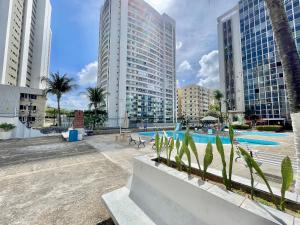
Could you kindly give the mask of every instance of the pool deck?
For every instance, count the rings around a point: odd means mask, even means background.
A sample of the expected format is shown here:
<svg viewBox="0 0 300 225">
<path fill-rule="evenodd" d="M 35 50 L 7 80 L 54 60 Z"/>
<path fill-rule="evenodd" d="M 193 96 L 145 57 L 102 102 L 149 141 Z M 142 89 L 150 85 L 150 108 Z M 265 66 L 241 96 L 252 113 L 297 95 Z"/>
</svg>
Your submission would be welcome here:
<svg viewBox="0 0 300 225">
<path fill-rule="evenodd" d="M 127 141 L 115 141 L 116 135 L 100 135 L 88 137 L 83 141 L 76 143 L 67 143 L 56 137 L 47 137 L 24 140 L 13 140 L 0 142 L 0 224 L 8 224 L 13 225 L 20 224 L 24 225 L 55 224 L 112 225 L 111 221 L 108 220 L 109 216 L 103 204 L 100 200 L 101 195 L 126 185 L 132 171 L 133 158 L 140 155 L 151 154 L 155 155 L 151 143 L 147 143 L 145 148 L 138 149 L 137 146 L 129 145 Z M 289 133 L 288 137 L 270 137 L 246 136 L 250 138 L 272 140 L 281 142 L 280 146 L 252 146 L 254 150 L 261 150 L 290 155 L 294 155 L 293 148 L 293 135 Z M 249 170 L 240 161 L 234 164 L 234 174 L 244 177 L 249 177 Z M 280 174 L 279 168 L 269 165 L 262 165 L 262 169 L 267 173 L 276 175 Z M 214 159 L 212 167 L 222 169 L 220 158 L 214 145 Z M 203 159 L 205 144 L 197 144 L 201 160 Z M 225 144 L 226 157 L 229 157 L 230 146 Z M 280 187 L 279 183 L 270 181 L 273 186 Z"/>
</svg>

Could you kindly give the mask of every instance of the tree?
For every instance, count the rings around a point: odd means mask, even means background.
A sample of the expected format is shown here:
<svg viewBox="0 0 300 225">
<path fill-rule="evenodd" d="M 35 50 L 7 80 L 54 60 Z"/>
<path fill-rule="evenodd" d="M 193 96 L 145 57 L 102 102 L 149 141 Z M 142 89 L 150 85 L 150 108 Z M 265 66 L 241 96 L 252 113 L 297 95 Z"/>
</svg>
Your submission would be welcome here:
<svg viewBox="0 0 300 225">
<path fill-rule="evenodd" d="M 190 122 L 190 120 L 187 116 L 183 115 L 177 119 L 181 122 L 182 126 L 188 127 L 188 126 Z"/>
<path fill-rule="evenodd" d="M 222 98 L 224 97 L 222 92 L 220 90 L 216 90 L 213 92 L 215 100 L 218 102 L 219 106 L 220 115 L 219 118 L 221 123 L 223 122 L 222 115 Z"/>
<path fill-rule="evenodd" d="M 84 119 L 85 127 L 90 127 L 88 128 L 94 129 L 96 124 L 99 125 L 103 125 L 104 123 L 107 119 L 107 112 L 103 110 L 97 110 L 97 117 L 95 116 L 95 112 L 90 110 L 88 110 L 84 112 Z"/>
<path fill-rule="evenodd" d="M 218 104 L 211 104 L 211 106 L 210 104 L 208 108 L 210 109 L 205 113 L 205 116 L 211 116 L 217 118 L 221 117 L 220 116 L 220 109 Z"/>
<path fill-rule="evenodd" d="M 298 165 L 299 167 L 300 155 L 300 61 L 299 56 L 295 42 L 291 32 L 288 20 L 284 6 L 282 0 L 265 0 L 266 5 L 268 9 L 277 46 L 283 69 L 290 110 L 293 127 L 296 152 L 296 154 L 298 157 Z M 296 192 L 300 193 L 300 168 L 298 168 L 298 172 L 296 182 Z"/>
<path fill-rule="evenodd" d="M 87 94 L 90 102 L 89 106 L 90 110 L 92 108 L 94 108 L 95 113 L 97 113 L 97 110 L 102 110 L 105 105 L 105 97 L 104 90 L 102 88 L 96 87 L 95 88 L 89 87 L 87 90 Z"/>
<path fill-rule="evenodd" d="M 103 109 L 105 105 L 105 96 L 104 91 L 102 88 L 96 87 L 95 88 L 89 87 L 87 90 L 87 95 L 90 101 L 89 108 L 94 108 L 94 118 L 93 127 L 95 127 L 95 125 L 98 120 L 97 119 L 99 111 L 102 115 L 104 111 Z M 100 115 L 101 118 L 103 116 L 101 115 Z"/>
<path fill-rule="evenodd" d="M 49 78 L 43 78 L 42 81 L 45 81 L 47 85 L 47 89 L 46 87 L 45 92 L 47 94 L 51 94 L 56 96 L 57 102 L 58 121 L 58 125 L 61 126 L 61 115 L 60 104 L 62 95 L 68 92 L 69 92 L 77 86 L 78 85 L 73 84 L 73 79 L 68 77 L 68 75 L 66 74 L 62 75 L 58 72 L 56 73 L 51 73 Z"/>
</svg>

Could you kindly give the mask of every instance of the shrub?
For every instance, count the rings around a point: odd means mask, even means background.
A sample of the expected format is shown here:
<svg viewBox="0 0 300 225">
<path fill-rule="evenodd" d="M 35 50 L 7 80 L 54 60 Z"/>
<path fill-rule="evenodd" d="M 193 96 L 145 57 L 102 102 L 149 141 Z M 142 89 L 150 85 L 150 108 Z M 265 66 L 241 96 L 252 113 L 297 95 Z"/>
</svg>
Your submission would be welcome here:
<svg viewBox="0 0 300 225">
<path fill-rule="evenodd" d="M 0 129 L 3 129 L 5 131 L 9 131 L 15 128 L 15 125 L 7 123 L 3 123 L 1 124 L 0 125 Z"/>
<path fill-rule="evenodd" d="M 249 125 L 245 124 L 243 125 L 232 125 L 232 127 L 233 129 L 246 130 L 251 128 Z"/>
<path fill-rule="evenodd" d="M 279 125 L 268 125 L 264 126 L 258 126 L 255 128 L 259 131 L 275 131 L 275 132 L 279 131 L 283 129 L 283 127 Z"/>
</svg>

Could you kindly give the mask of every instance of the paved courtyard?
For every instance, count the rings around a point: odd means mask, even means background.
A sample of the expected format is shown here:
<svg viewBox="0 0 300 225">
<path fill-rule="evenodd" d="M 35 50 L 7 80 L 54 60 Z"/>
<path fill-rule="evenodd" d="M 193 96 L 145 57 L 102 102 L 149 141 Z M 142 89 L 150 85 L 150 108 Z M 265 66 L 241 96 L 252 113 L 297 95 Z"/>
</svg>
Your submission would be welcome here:
<svg viewBox="0 0 300 225">
<path fill-rule="evenodd" d="M 115 135 L 104 135 L 100 136 L 87 137 L 84 141 L 76 143 L 63 142 L 59 137 L 47 137 L 24 140 L 15 140 L 0 142 L 0 225 L 14 225 L 19 224 L 26 225 L 55 224 L 110 225 L 109 216 L 100 199 L 102 194 L 126 185 L 129 177 L 132 172 L 132 161 L 135 156 L 152 153 L 151 144 L 147 144 L 146 148 L 139 149 L 135 146 L 131 146 L 125 141 L 115 141 Z M 258 150 L 265 150 L 278 153 L 293 155 L 292 134 L 284 138 L 267 138 L 271 140 L 281 141 L 281 145 L 276 147 L 253 147 Z M 250 172 L 240 161 L 234 165 L 234 173 L 241 176 L 248 177 Z M 263 169 L 271 174 L 278 175 L 278 168 L 268 165 L 262 165 Z M 221 168 L 219 156 L 214 149 L 214 162 L 212 167 Z M 201 159 L 206 145 L 197 144 Z M 226 155 L 228 158 L 229 146 L 226 146 Z M 279 186 L 277 182 L 272 182 L 273 186 Z"/>
<path fill-rule="evenodd" d="M 109 224 L 105 222 L 109 217 L 100 199 L 101 195 L 122 186 L 126 185 L 130 173 L 132 157 L 143 153 L 133 149 L 120 148 L 117 144 L 113 145 L 116 149 L 109 151 L 108 146 L 105 146 L 105 136 L 96 136 L 89 140 L 77 143 L 70 143 L 62 142 L 60 138 L 54 137 L 38 138 L 27 140 L 19 140 L 0 142 L 0 225 L 30 224 L 34 225 L 45 224 L 80 224 L 84 225 Z M 94 143 L 95 147 L 89 144 L 89 142 Z M 124 157 L 121 155 L 124 149 Z M 113 157 L 113 161 L 109 159 L 109 157 Z M 100 149 L 96 149 L 97 145 Z"/>
</svg>

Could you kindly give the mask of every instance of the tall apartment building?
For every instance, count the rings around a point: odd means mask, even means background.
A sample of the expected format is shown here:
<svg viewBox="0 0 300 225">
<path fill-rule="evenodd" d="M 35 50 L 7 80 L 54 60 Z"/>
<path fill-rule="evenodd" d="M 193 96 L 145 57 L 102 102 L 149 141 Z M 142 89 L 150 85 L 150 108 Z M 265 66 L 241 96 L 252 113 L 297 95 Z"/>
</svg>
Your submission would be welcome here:
<svg viewBox="0 0 300 225">
<path fill-rule="evenodd" d="M 211 90 L 198 85 L 189 85 L 187 86 L 182 88 L 178 88 L 177 91 L 177 118 L 180 118 L 184 116 L 185 118 L 190 120 L 192 122 L 199 122 L 205 115 L 208 111 L 209 109 L 209 105 L 214 104 L 214 100 L 213 91 Z"/>
<path fill-rule="evenodd" d="M 146 121 L 150 123 L 174 123 L 176 116 L 176 87 L 175 56 L 176 52 L 175 27 L 175 21 L 166 14 L 161 15 L 143 0 L 106 0 L 101 9 L 100 28 L 100 36 L 98 85 L 104 89 L 107 95 L 108 126 L 116 126 L 121 125 L 126 114 L 132 122 Z"/>
<path fill-rule="evenodd" d="M 51 43 L 51 30 L 50 26 L 51 20 L 51 7 L 50 0 L 4 0 L 0 2 L 0 25 L 1 29 L 0 36 L 0 84 L 34 88 L 38 89 L 42 88 L 41 77 L 48 76 L 49 70 L 50 51 Z"/>
<path fill-rule="evenodd" d="M 45 86 L 41 81 L 42 77 L 48 76 L 49 72 L 49 67 L 51 43 L 51 30 L 50 26 L 51 20 L 51 5 L 50 0 L 0 0 L 0 64 L 0 92 L 6 96 L 3 102 L 10 102 L 9 107 L 0 107 L 0 117 L 7 118 L 13 118 L 15 117 L 23 122 L 29 122 L 33 126 L 42 126 L 44 122 L 46 99 L 43 95 L 42 90 Z"/>
<path fill-rule="evenodd" d="M 241 0 L 237 6 L 222 16 L 218 18 L 219 43 L 220 59 L 220 71 L 221 81 L 225 80 L 223 90 L 227 98 L 232 99 L 230 92 L 240 98 L 244 98 L 245 110 L 266 120 L 283 121 L 289 120 L 289 111 L 283 71 L 281 63 L 276 46 L 273 32 L 267 9 L 263 0 Z M 299 0 L 285 0 L 284 3 L 288 18 L 298 49 L 300 49 L 300 7 Z M 232 80 L 238 80 L 242 78 L 244 93 L 239 92 L 233 88 L 231 83 Z M 229 106 L 238 108 L 236 105 Z M 239 63 L 243 68 L 238 67 Z"/>
<path fill-rule="evenodd" d="M 239 11 L 238 6 L 228 12 L 218 19 L 219 43 L 219 58 L 220 78 L 220 82 L 221 88 L 226 97 L 227 103 L 226 105 L 223 101 L 223 110 L 227 106 L 229 111 L 238 111 L 242 112 L 245 111 L 244 98 L 243 73 L 242 62 L 241 45 L 240 24 Z"/>
</svg>

